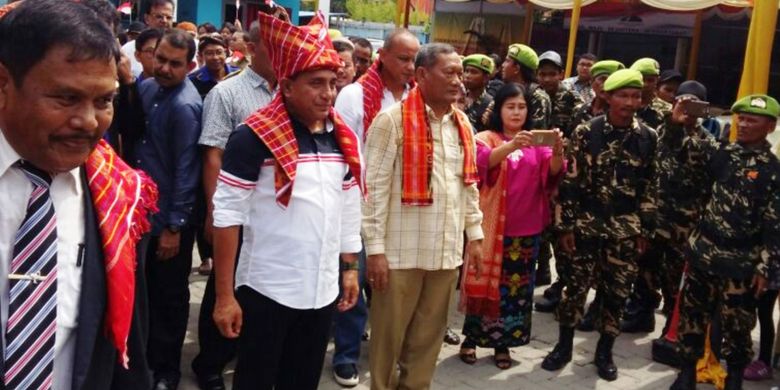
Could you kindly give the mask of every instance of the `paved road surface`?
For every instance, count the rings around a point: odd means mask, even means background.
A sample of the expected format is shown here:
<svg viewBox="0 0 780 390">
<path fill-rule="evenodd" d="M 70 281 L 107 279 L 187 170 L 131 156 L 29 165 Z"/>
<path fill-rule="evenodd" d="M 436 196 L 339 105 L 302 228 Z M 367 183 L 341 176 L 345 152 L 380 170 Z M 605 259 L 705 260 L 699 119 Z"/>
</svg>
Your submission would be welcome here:
<svg viewBox="0 0 780 390">
<path fill-rule="evenodd" d="M 652 362 L 650 352 L 651 340 L 659 336 L 661 325 L 656 326 L 660 329 L 650 335 L 621 335 L 616 341 L 614 353 L 615 361 L 619 369 L 619 378 L 612 383 L 599 379 L 592 361 L 598 334 L 577 332 L 575 336 L 575 355 L 572 363 L 561 371 L 552 373 L 540 368 L 541 361 L 557 340 L 557 324 L 550 314 L 534 312 L 533 317 L 532 340 L 529 345 L 512 349 L 511 354 L 515 362 L 511 369 L 502 371 L 494 366 L 492 360 L 492 350 L 479 349 L 478 362 L 473 366 L 466 365 L 457 358 L 458 346 L 444 345 L 440 354 L 438 365 L 432 388 L 437 389 L 543 390 L 560 389 L 643 389 L 668 389 L 677 372 L 665 365 Z M 189 365 L 197 351 L 197 318 L 206 278 L 193 273 L 190 284 L 191 296 L 190 321 L 184 347 L 181 390 L 197 390 L 195 379 Z M 332 379 L 331 362 L 333 346 L 331 342 L 320 384 L 320 390 L 336 390 L 342 388 Z M 775 379 L 761 382 L 746 382 L 745 390 L 768 390 L 780 385 L 780 372 L 775 372 Z M 361 358 L 361 383 L 354 389 L 367 390 L 370 386 L 367 370 L 367 343 L 363 343 L 363 352 Z M 461 329 L 463 316 L 453 310 L 451 316 L 454 329 Z M 757 350 L 758 330 L 753 331 L 754 346 Z M 656 324 L 663 324 L 662 315 L 656 314 Z M 709 385 L 700 385 L 698 389 L 715 389 Z M 229 369 L 226 379 L 228 384 L 233 372 Z M 537 297 L 542 294 L 543 288 L 536 288 Z"/>
</svg>

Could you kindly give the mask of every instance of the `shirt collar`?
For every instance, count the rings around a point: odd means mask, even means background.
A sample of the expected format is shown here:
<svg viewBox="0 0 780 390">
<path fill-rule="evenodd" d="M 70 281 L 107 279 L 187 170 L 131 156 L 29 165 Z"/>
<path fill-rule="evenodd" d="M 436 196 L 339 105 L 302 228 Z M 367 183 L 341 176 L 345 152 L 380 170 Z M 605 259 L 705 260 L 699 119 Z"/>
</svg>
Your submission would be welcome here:
<svg viewBox="0 0 780 390">
<path fill-rule="evenodd" d="M 253 88 L 262 88 L 269 92 L 272 92 L 269 82 L 257 73 L 250 67 L 246 67 L 243 71 L 248 78 Z"/>
<path fill-rule="evenodd" d="M 402 93 L 401 101 L 406 99 L 405 98 L 407 97 L 408 93 L 411 89 L 411 85 L 408 83 L 404 85 L 404 90 Z M 382 92 L 386 95 L 392 96 L 394 100 L 395 99 L 393 94 L 386 86 Z"/>
<path fill-rule="evenodd" d="M 8 170 L 12 168 L 15 163 L 21 159 L 21 157 L 8 142 L 2 130 L 0 130 L 0 177 L 4 176 Z M 72 178 L 69 183 L 74 191 L 77 191 L 80 178 L 80 167 L 77 167 L 65 173 Z"/>
<path fill-rule="evenodd" d="M 426 113 L 428 117 L 430 120 L 439 121 L 431 107 L 426 104 L 425 107 Z M 448 121 L 450 118 L 454 113 L 454 109 L 452 105 L 451 105 L 449 111 L 443 115 L 440 121 L 443 123 Z"/>
<path fill-rule="evenodd" d="M 195 76 L 198 80 L 205 82 L 216 82 L 207 67 L 204 64 L 197 72 Z M 226 76 L 231 73 L 238 69 L 227 64 L 223 67 L 225 68 L 225 74 Z"/>
<path fill-rule="evenodd" d="M 310 129 L 301 122 L 291 116 L 290 119 L 293 129 L 303 132 L 314 134 L 315 133 L 311 133 Z M 330 134 L 335 128 L 333 123 L 329 118 L 325 120 L 325 131 Z"/>
</svg>

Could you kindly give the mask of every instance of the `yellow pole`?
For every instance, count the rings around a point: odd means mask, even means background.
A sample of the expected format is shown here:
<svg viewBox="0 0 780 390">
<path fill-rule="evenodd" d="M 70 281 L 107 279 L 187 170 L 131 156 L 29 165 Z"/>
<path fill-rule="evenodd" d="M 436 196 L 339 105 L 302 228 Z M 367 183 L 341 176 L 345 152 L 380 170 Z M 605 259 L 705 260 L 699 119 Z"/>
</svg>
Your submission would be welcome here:
<svg viewBox="0 0 780 390">
<path fill-rule="evenodd" d="M 396 28 L 398 28 L 402 26 L 403 19 L 402 19 L 404 11 L 406 8 L 406 2 L 408 2 L 403 0 L 399 0 L 397 1 L 396 2 L 396 13 L 394 21 L 395 23 Z"/>
<path fill-rule="evenodd" d="M 570 30 L 566 63 L 565 75 L 568 77 L 570 76 L 572 69 L 578 29 L 581 8 L 582 4 L 582 0 L 574 0 L 574 6 L 572 10 L 572 14 L 570 26 Z"/>
<path fill-rule="evenodd" d="M 777 23 L 777 8 L 778 4 L 776 0 L 754 0 L 748 37 L 744 59 L 743 71 L 737 97 L 738 99 L 751 94 L 766 93 L 768 87 L 770 64 L 774 35 Z M 732 142 L 736 141 L 736 121 L 732 119 L 732 129 L 729 137 Z"/>
<path fill-rule="evenodd" d="M 534 6 L 529 0 L 525 6 L 525 16 L 523 28 L 522 35 L 521 43 L 528 45 L 530 44 L 532 26 L 533 24 Z"/>
<path fill-rule="evenodd" d="M 693 33 L 691 44 L 687 77 L 688 80 L 694 80 L 697 74 L 698 60 L 701 38 L 703 11 L 699 10 L 696 15 Z"/>
</svg>

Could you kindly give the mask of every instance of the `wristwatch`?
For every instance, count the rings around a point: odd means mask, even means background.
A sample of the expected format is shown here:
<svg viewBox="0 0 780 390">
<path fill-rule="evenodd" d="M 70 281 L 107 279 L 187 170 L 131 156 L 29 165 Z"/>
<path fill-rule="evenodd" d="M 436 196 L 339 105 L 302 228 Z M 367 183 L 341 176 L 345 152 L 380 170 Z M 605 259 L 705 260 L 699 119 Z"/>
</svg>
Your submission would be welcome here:
<svg viewBox="0 0 780 390">
<path fill-rule="evenodd" d="M 168 225 L 166 229 L 173 233 L 179 233 L 181 230 L 181 226 L 177 225 Z"/>
</svg>

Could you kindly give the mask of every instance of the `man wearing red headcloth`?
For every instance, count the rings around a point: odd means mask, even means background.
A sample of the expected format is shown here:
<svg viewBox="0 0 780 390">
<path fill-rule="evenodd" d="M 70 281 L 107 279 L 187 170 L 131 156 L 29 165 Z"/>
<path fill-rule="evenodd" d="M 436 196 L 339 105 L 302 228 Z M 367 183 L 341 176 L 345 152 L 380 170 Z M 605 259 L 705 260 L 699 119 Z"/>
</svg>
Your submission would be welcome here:
<svg viewBox="0 0 780 390">
<path fill-rule="evenodd" d="M 336 95 L 337 71 L 342 65 L 319 18 L 307 27 L 300 28 L 265 14 L 260 14 L 260 33 L 279 82 L 279 91 L 271 103 L 250 116 L 232 134 L 226 146 L 213 203 L 215 264 L 217 299 L 214 315 L 217 325 L 224 336 L 239 339 L 234 389 L 315 389 L 319 382 L 334 309 L 345 311 L 354 306 L 358 294 L 357 255 L 361 248 L 360 225 L 361 159 L 357 137 L 332 108 Z M 233 270 L 241 225 L 243 229 L 243 240 L 234 283 Z M 338 301 L 340 272 L 343 294 Z"/>
</svg>

